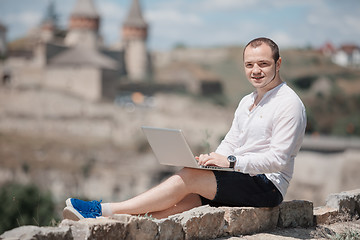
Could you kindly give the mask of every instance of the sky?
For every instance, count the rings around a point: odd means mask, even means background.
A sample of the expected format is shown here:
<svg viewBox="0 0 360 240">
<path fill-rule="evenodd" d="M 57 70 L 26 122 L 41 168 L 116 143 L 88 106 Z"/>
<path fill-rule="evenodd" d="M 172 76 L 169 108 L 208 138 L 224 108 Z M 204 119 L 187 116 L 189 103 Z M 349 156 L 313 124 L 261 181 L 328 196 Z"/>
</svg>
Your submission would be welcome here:
<svg viewBox="0 0 360 240">
<path fill-rule="evenodd" d="M 140 0 L 145 18 L 150 24 L 148 45 L 151 50 L 168 50 L 179 44 L 191 47 L 209 47 L 229 45 L 243 45 L 254 38 L 262 36 L 272 38 L 279 46 L 288 48 L 319 47 L 326 42 L 331 42 L 336 47 L 346 44 L 355 44 L 360 46 L 360 0 L 245 0 Z M 0 22 L 8 27 L 7 37 L 8 41 L 21 37 L 31 29 L 39 24 L 44 16 L 50 0 L 0 0 Z M 128 12 L 131 0 L 93 0 L 101 16 L 100 32 L 106 44 L 111 45 L 121 40 L 121 26 Z M 59 17 L 59 25 L 63 28 L 67 27 L 69 16 L 77 0 L 54 0 L 56 11 Z"/>
</svg>

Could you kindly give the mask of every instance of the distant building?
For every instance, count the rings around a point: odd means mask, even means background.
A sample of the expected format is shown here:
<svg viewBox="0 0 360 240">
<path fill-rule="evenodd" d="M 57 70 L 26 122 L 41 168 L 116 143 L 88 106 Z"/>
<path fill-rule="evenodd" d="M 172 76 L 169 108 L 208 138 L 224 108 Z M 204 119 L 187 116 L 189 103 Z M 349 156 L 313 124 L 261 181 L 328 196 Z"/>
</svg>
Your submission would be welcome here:
<svg viewBox="0 0 360 240">
<path fill-rule="evenodd" d="M 7 51 L 6 33 L 7 30 L 5 26 L 0 22 L 0 57 L 4 57 L 6 55 Z"/>
<path fill-rule="evenodd" d="M 357 45 L 344 45 L 339 48 L 333 55 L 332 58 L 333 62 L 341 66 L 352 67 L 360 67 L 360 49 Z"/>
<path fill-rule="evenodd" d="M 101 19 L 92 0 L 78 0 L 76 3 L 69 20 L 69 28 L 64 40 L 64 47 L 48 44 L 44 56 L 47 56 L 46 63 L 46 75 L 44 83 L 47 87 L 54 88 L 73 93 L 84 98 L 95 101 L 102 99 L 108 99 L 112 100 L 116 97 L 118 85 L 121 77 L 125 75 L 124 50 L 114 51 L 108 50 L 102 47 L 101 38 L 99 34 L 99 28 Z M 56 52 L 56 54 L 51 54 L 51 51 Z"/>
<path fill-rule="evenodd" d="M 45 42 L 49 42 L 53 40 L 56 34 L 59 30 L 59 28 L 57 22 L 58 17 L 55 11 L 55 6 L 53 1 L 51 1 L 48 6 L 47 10 L 42 21 L 40 25 L 40 35 L 41 41 Z"/>
<path fill-rule="evenodd" d="M 123 33 L 122 46 L 114 51 L 103 46 L 100 30 L 101 17 L 98 12 L 93 0 L 76 0 L 74 7 L 70 15 L 66 31 L 58 29 L 57 16 L 55 9 L 54 1 L 51 1 L 39 26 L 33 29 L 27 37 L 19 43 L 25 42 L 26 50 L 31 49 L 32 55 L 28 65 L 23 67 L 22 71 L 30 71 L 31 66 L 38 72 L 37 83 L 46 87 L 68 92 L 92 101 L 107 99 L 112 100 L 116 97 L 120 82 L 125 81 L 143 82 L 149 79 L 151 68 L 146 43 L 148 35 L 148 25 L 143 18 L 140 5 L 138 0 L 132 0 L 131 7 L 122 29 Z M 27 76 L 23 72 L 20 76 Z"/>
<path fill-rule="evenodd" d="M 70 20 L 69 18 L 68 32 L 65 38 L 65 45 L 69 46 L 73 46 L 80 45 L 88 47 L 99 47 L 101 44 L 101 39 L 99 34 L 100 22 L 100 17 L 94 4 L 92 0 L 77 0 L 76 4 L 71 13 Z"/>
<path fill-rule="evenodd" d="M 76 0 L 69 17 L 67 29 L 59 29 L 57 22 L 58 18 L 55 9 L 54 0 L 51 0 L 39 25 L 32 29 L 28 35 L 23 38 L 13 42 L 13 47 L 9 62 L 13 63 L 16 84 L 43 86 L 49 88 L 66 92 L 93 101 L 97 101 L 107 99 L 112 101 L 123 94 L 140 91 L 144 94 L 152 94 L 159 91 L 185 91 L 195 94 L 207 95 L 212 94 L 222 94 L 223 86 L 219 77 L 197 63 L 205 61 L 209 63 L 225 59 L 228 54 L 228 50 L 218 49 L 187 49 L 175 50 L 168 54 L 149 54 L 147 46 L 147 41 L 149 33 L 149 26 L 143 16 L 139 0 L 131 0 L 130 8 L 121 27 L 121 33 L 122 39 L 118 39 L 117 46 L 110 48 L 104 46 L 100 32 L 101 24 L 101 17 L 97 10 L 94 0 Z M 152 59 L 156 59 L 157 64 L 156 77 L 153 76 L 154 68 Z"/>
<path fill-rule="evenodd" d="M 327 42 L 319 49 L 322 54 L 328 57 L 331 57 L 336 51 L 336 49 L 332 43 L 328 42 Z"/>
<path fill-rule="evenodd" d="M 123 24 L 122 29 L 122 44 L 124 48 L 125 52 L 126 71 L 130 80 L 135 81 L 141 81 L 148 80 L 151 76 L 151 65 L 150 56 L 147 50 L 147 45 L 148 30 L 149 26 L 143 17 L 139 1 L 137 0 L 133 0 L 131 6 L 130 10 Z"/>
</svg>

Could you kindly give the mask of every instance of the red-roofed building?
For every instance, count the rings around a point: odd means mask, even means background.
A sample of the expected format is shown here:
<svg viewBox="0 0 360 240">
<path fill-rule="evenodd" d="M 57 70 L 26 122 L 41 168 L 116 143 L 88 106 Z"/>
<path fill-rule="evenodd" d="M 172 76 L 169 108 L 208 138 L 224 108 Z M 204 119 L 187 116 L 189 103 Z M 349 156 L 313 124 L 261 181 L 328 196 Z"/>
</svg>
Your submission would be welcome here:
<svg viewBox="0 0 360 240">
<path fill-rule="evenodd" d="M 351 44 L 346 44 L 348 45 L 343 45 L 334 53 L 332 58 L 333 62 L 339 65 L 347 67 L 359 67 L 360 65 L 360 50 L 359 46 Z"/>
<path fill-rule="evenodd" d="M 319 49 L 322 54 L 328 57 L 332 56 L 336 51 L 336 49 L 332 43 L 328 42 L 327 42 Z"/>
</svg>

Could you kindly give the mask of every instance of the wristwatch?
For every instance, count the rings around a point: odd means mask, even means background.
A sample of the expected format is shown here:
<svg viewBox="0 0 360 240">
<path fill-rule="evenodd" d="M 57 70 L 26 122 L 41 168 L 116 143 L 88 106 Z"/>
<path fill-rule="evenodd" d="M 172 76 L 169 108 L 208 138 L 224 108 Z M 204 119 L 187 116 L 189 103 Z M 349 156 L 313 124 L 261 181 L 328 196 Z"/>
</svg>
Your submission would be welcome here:
<svg viewBox="0 0 360 240">
<path fill-rule="evenodd" d="M 231 155 L 230 154 L 227 158 L 227 160 L 228 160 L 230 164 L 229 168 L 234 168 L 235 164 L 237 160 L 235 156 Z"/>
</svg>

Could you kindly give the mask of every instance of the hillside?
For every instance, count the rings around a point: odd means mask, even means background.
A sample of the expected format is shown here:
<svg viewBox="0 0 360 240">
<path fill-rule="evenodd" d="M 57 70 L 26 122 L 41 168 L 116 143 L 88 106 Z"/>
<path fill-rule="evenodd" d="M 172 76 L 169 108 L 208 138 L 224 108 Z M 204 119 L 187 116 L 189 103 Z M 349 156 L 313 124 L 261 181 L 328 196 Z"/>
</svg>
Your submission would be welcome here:
<svg viewBox="0 0 360 240">
<path fill-rule="evenodd" d="M 280 51 L 282 59 L 282 66 L 280 72 L 282 77 L 301 97 L 307 109 L 308 117 L 308 127 L 307 132 L 312 133 L 329 135 L 352 136 L 350 135 L 360 136 L 360 114 L 358 110 L 360 107 L 360 69 L 341 67 L 333 63 L 330 58 L 323 55 L 318 51 L 314 50 L 292 49 L 285 49 Z M 242 55 L 243 47 L 229 47 L 209 49 L 176 49 L 170 52 L 158 54 L 163 57 L 166 56 L 166 62 L 162 61 L 161 64 L 156 64 L 157 70 L 166 69 L 167 64 L 174 62 L 189 62 L 203 67 L 219 76 L 223 83 L 224 87 L 224 96 L 229 106 L 236 107 L 240 99 L 245 95 L 254 90 L 245 77 L 243 68 Z"/>
</svg>

